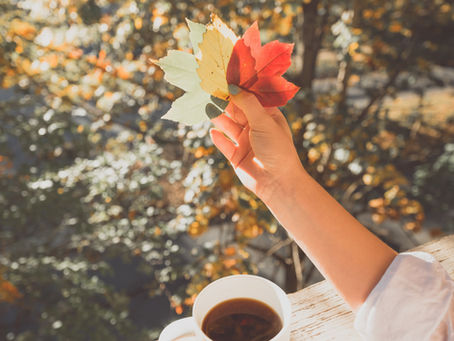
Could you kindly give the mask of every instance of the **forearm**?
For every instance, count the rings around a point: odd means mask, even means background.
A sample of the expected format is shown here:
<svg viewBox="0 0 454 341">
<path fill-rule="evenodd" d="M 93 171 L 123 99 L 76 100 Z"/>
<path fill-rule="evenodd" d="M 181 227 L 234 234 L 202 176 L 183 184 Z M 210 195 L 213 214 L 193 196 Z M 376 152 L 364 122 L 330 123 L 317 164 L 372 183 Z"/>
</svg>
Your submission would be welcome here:
<svg viewBox="0 0 454 341">
<path fill-rule="evenodd" d="M 301 168 L 291 179 L 283 180 L 274 192 L 272 197 L 268 198 L 265 203 L 279 221 L 294 238 L 297 243 L 314 263 L 321 272 L 335 287 L 354 311 L 364 302 L 370 292 L 378 282 L 397 253 L 389 247 L 364 227 L 352 216 L 314 180 Z"/>
</svg>

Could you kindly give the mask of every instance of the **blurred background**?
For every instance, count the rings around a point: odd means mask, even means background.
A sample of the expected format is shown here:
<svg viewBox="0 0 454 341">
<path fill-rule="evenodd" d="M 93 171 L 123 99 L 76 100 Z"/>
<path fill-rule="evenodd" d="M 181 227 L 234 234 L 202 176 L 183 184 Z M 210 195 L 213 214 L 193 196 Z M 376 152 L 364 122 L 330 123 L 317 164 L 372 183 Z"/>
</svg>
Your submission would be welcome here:
<svg viewBox="0 0 454 341">
<path fill-rule="evenodd" d="M 209 282 L 228 274 L 253 273 L 270 278 L 290 293 L 322 279 L 319 273 L 257 198 L 242 187 L 222 155 L 213 147 L 207 133 L 209 122 L 188 128 L 160 118 L 182 92 L 164 81 L 162 72 L 148 61 L 163 57 L 170 48 L 191 51 L 184 18 L 206 24 L 212 11 L 219 15 L 240 35 L 253 21 L 258 20 L 263 43 L 276 39 L 295 43 L 292 66 L 286 77 L 303 88 L 283 110 L 290 125 L 303 165 L 327 190 L 370 229 L 399 252 L 454 231 L 454 7 L 450 0 L 333 0 L 276 1 L 28 0 L 0 0 L 0 340 L 153 340 L 165 324 L 189 314 L 196 294 Z"/>
</svg>

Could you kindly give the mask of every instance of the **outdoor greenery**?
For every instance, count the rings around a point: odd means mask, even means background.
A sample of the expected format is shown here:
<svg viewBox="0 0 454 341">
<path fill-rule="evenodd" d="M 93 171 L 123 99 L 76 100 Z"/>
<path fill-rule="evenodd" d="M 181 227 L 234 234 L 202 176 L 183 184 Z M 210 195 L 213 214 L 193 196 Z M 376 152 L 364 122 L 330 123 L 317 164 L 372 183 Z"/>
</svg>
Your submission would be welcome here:
<svg viewBox="0 0 454 341">
<path fill-rule="evenodd" d="M 354 215 L 371 217 L 371 227 L 390 220 L 399 221 L 399 228 L 410 238 L 423 229 L 434 236 L 454 232 L 454 28 L 454 8 L 450 0 L 337 0 L 271 1 L 35 0 L 0 0 L 0 340 L 155 340 L 165 323 L 188 314 L 197 293 L 209 282 L 228 274 L 259 273 L 276 281 L 289 293 L 310 283 L 315 273 L 313 265 L 256 197 L 241 186 L 232 169 L 208 138 L 209 122 L 190 127 L 159 119 L 182 92 L 163 80 L 163 72 L 149 60 L 163 57 L 169 49 L 191 50 L 185 18 L 206 24 L 214 11 L 239 35 L 257 19 L 263 43 L 276 39 L 296 43 L 292 66 L 286 77 L 303 89 L 282 109 L 293 132 L 294 142 L 306 170 Z M 396 244 L 382 233 L 383 240 Z"/>
</svg>

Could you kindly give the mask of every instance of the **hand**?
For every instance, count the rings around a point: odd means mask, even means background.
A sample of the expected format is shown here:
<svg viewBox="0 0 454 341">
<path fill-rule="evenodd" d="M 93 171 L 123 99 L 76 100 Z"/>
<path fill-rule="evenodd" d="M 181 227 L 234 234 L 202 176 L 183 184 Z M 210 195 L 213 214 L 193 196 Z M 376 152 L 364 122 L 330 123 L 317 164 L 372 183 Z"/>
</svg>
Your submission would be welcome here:
<svg viewBox="0 0 454 341">
<path fill-rule="evenodd" d="M 302 167 L 293 144 L 290 130 L 282 113 L 276 108 L 263 108 L 254 95 L 243 91 L 235 95 L 224 113 L 212 120 L 217 128 L 210 131 L 211 137 L 214 143 L 231 163 L 243 184 L 260 197 L 280 223 L 292 236 L 321 272 L 333 285 L 355 311 L 365 300 L 371 291 L 377 284 L 396 255 L 394 251 L 364 227 L 352 216 L 312 178 Z"/>
<path fill-rule="evenodd" d="M 243 184 L 266 203 L 272 197 L 276 190 L 300 171 L 302 167 L 293 143 L 291 132 L 284 116 L 277 107 L 264 108 L 252 93 L 243 91 L 233 97 L 225 112 L 212 120 L 217 129 L 211 129 L 210 134 L 213 142 L 229 161 Z"/>
</svg>

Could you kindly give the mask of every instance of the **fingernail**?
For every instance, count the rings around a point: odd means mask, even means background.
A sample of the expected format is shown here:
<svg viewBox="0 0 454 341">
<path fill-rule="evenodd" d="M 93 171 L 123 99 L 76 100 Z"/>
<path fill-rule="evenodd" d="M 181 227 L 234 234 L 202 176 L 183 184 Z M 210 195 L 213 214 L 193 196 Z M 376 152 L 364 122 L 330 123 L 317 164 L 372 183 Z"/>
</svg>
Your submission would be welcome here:
<svg viewBox="0 0 454 341">
<path fill-rule="evenodd" d="M 240 93 L 241 91 L 241 89 L 237 86 L 233 84 L 229 84 L 228 87 L 229 93 L 232 95 L 236 95 Z"/>
<path fill-rule="evenodd" d="M 217 105 L 220 109 L 225 110 L 229 102 L 224 100 L 211 95 L 210 97 L 211 101 Z"/>
<path fill-rule="evenodd" d="M 215 118 L 221 114 L 222 114 L 222 111 L 217 107 L 213 104 L 212 103 L 208 103 L 205 108 L 205 111 L 208 117 L 211 119 Z"/>
</svg>

